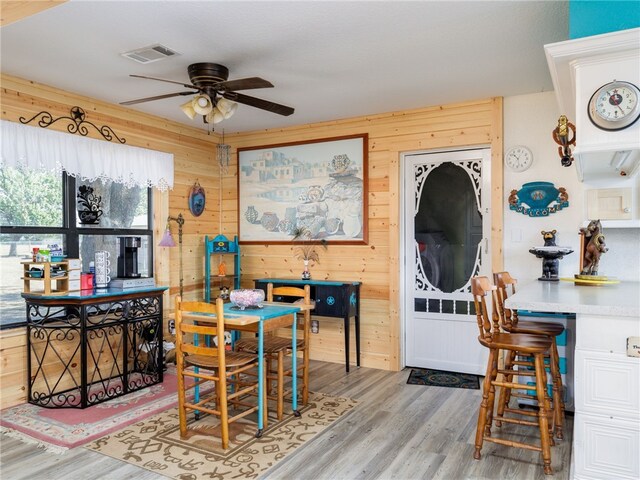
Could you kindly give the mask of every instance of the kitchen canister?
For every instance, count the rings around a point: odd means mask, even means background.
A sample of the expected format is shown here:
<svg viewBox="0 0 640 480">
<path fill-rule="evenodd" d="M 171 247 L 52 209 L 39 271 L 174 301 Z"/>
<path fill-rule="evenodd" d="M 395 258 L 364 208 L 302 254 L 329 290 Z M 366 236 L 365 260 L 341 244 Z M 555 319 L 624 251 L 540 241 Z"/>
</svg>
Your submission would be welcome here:
<svg viewBox="0 0 640 480">
<path fill-rule="evenodd" d="M 95 270 L 95 282 L 96 288 L 106 288 L 111 280 L 110 273 L 110 253 L 107 251 L 96 251 L 94 256 Z"/>
</svg>

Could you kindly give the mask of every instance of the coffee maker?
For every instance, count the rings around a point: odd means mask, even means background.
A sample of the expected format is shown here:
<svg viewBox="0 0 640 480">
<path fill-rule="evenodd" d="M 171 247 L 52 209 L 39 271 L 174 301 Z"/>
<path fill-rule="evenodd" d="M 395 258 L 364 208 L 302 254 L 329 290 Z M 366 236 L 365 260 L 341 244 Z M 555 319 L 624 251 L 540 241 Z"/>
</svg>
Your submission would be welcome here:
<svg viewBox="0 0 640 480">
<path fill-rule="evenodd" d="M 141 246 L 141 237 L 118 237 L 119 243 L 119 253 L 117 261 L 117 276 L 120 278 L 138 278 L 142 276 L 138 271 L 138 250 Z"/>
</svg>

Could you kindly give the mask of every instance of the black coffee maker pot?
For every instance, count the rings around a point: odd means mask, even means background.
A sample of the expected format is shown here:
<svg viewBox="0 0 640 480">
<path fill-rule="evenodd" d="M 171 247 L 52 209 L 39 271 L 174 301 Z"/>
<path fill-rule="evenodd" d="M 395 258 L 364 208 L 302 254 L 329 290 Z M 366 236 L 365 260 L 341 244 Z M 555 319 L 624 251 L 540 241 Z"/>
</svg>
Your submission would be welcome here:
<svg viewBox="0 0 640 480">
<path fill-rule="evenodd" d="M 138 250 L 141 246 L 141 237 L 118 237 L 119 243 L 119 253 L 117 261 L 117 276 L 120 278 L 138 278 L 142 276 L 138 271 Z"/>
</svg>

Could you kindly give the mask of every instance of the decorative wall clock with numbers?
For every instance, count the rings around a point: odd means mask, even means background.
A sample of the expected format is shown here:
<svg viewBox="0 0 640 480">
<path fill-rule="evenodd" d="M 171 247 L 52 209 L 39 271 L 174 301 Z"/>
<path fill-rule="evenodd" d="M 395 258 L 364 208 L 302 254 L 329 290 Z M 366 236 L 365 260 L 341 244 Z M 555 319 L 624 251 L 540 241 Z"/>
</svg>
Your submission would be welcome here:
<svg viewBox="0 0 640 480">
<path fill-rule="evenodd" d="M 530 149 L 525 146 L 520 145 L 510 148 L 505 154 L 505 163 L 512 171 L 519 172 L 525 171 L 532 165 L 533 159 L 533 155 Z"/>
<path fill-rule="evenodd" d="M 637 86 L 629 82 L 615 80 L 606 84 L 595 91 L 590 100 L 588 106 L 588 115 L 592 123 L 597 127 L 604 130 L 612 131 L 625 129 L 637 121 L 640 116 L 640 91 Z"/>
</svg>

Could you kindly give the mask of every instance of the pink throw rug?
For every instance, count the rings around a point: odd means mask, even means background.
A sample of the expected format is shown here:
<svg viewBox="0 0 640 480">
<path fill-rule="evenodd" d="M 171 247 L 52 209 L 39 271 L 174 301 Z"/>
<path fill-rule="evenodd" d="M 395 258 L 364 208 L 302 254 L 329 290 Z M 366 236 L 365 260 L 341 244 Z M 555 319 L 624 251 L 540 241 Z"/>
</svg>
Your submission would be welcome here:
<svg viewBox="0 0 640 480">
<path fill-rule="evenodd" d="M 0 411 L 1 432 L 24 441 L 36 443 L 52 451 L 61 451 L 88 443 L 96 439 L 153 415 L 164 411 L 177 405 L 177 378 L 175 374 L 165 372 L 162 383 L 83 409 L 48 409 L 29 404 L 23 404 Z"/>
</svg>

